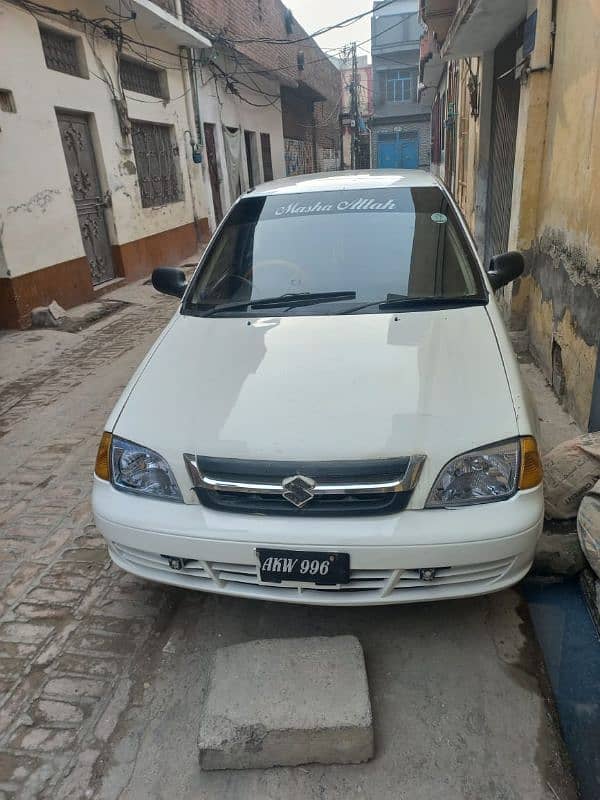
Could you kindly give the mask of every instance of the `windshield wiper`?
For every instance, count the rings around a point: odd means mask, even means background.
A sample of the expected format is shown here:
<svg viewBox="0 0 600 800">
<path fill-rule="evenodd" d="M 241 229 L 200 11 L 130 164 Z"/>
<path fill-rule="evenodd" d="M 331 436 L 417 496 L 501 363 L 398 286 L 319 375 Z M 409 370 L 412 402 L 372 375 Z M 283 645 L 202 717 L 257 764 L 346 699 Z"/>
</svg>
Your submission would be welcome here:
<svg viewBox="0 0 600 800">
<path fill-rule="evenodd" d="M 208 306 L 204 316 L 233 311 L 242 311 L 248 309 L 257 309 L 284 306 L 288 308 L 338 300 L 352 300 L 356 298 L 356 291 L 337 291 L 335 292 L 307 292 L 287 293 L 272 297 L 260 298 L 256 300 L 239 303 L 212 305 Z M 199 310 L 203 308 L 200 303 Z"/>
<path fill-rule="evenodd" d="M 250 302 L 249 308 L 263 308 L 273 306 L 285 305 L 290 307 L 298 305 L 311 304 L 314 302 L 325 302 L 339 300 L 352 300 L 356 298 L 356 291 L 334 291 L 330 292 L 307 292 L 287 293 L 279 296 L 268 298 L 263 298 Z"/>
<path fill-rule="evenodd" d="M 425 309 L 446 308 L 485 304 L 485 298 L 479 295 L 459 297 L 429 296 L 416 296 L 393 294 L 388 294 L 385 300 L 374 301 L 355 306 L 339 312 L 339 314 L 351 314 L 361 310 L 376 307 L 382 311 L 389 311 L 391 312 L 413 307 Z"/>
</svg>

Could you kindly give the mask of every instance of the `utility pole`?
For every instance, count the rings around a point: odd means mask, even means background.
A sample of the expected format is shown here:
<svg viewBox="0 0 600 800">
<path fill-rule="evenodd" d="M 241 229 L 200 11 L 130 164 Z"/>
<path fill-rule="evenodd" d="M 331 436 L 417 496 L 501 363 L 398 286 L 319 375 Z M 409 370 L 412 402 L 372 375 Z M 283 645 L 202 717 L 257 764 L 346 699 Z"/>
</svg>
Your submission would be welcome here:
<svg viewBox="0 0 600 800">
<path fill-rule="evenodd" d="M 351 168 L 356 169 L 357 164 L 359 125 L 358 88 L 357 54 L 356 56 L 357 45 L 355 41 L 351 46 L 352 68 L 352 77 L 350 86 L 351 102 L 351 113 L 354 124 L 352 131 L 351 156 Z"/>
</svg>

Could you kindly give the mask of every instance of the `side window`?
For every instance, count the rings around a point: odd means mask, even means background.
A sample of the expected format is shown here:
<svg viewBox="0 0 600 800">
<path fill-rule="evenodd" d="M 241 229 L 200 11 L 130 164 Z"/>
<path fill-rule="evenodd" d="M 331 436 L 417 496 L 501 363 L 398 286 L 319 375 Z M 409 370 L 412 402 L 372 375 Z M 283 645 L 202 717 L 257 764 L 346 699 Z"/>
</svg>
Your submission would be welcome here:
<svg viewBox="0 0 600 800">
<path fill-rule="evenodd" d="M 232 295 L 231 276 L 233 274 L 232 265 L 240 248 L 242 225 L 229 225 L 224 231 L 211 254 L 208 262 L 204 267 L 201 281 L 202 293 L 215 300 L 230 300 Z M 201 297 L 195 296 L 194 302 L 199 302 Z"/>
<path fill-rule="evenodd" d="M 464 249 L 463 244 L 453 223 L 449 220 L 446 227 L 444 267 L 442 288 L 444 296 L 461 296 L 465 294 L 475 294 L 477 289 L 473 275 L 473 272 Z"/>
</svg>

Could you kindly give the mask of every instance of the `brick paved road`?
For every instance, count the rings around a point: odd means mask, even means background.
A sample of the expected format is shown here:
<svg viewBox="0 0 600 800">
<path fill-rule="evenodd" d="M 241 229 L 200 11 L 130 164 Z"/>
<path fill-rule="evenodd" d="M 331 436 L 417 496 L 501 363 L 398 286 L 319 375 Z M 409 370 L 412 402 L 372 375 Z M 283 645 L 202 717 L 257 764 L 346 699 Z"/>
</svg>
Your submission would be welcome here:
<svg viewBox="0 0 600 800">
<path fill-rule="evenodd" d="M 73 343 L 33 373 L 24 360 L 21 376 L 0 391 L 0 797 L 82 798 L 116 720 L 128 688 L 123 679 L 140 646 L 160 628 L 161 618 L 175 593 L 154 589 L 109 566 L 107 552 L 92 523 L 89 494 L 96 447 L 108 412 L 133 370 L 173 312 L 175 303 L 140 287 L 145 301 L 80 334 L 59 334 Z M 1 358 L 9 358 L 16 337 L 33 335 L 14 333 L 0 337 Z M 44 331 L 36 336 L 57 337 L 56 332 Z"/>
<path fill-rule="evenodd" d="M 79 334 L 44 332 L 0 334 L 0 360 L 11 359 L 10 369 L 0 371 L 0 800 L 156 800 L 400 800 L 572 800 L 575 795 L 555 726 L 536 673 L 539 656 L 524 620 L 517 591 L 457 602 L 374 609 L 322 609 L 245 601 L 151 586 L 110 566 L 105 546 L 92 524 L 89 496 L 95 451 L 106 417 L 123 386 L 172 313 L 176 302 L 139 286 L 139 299 L 130 308 Z M 211 774 L 199 771 L 195 741 L 210 661 L 217 647 L 247 639 L 280 636 L 333 635 L 342 632 L 359 636 L 366 653 L 376 729 L 377 757 L 370 764 Z"/>
</svg>

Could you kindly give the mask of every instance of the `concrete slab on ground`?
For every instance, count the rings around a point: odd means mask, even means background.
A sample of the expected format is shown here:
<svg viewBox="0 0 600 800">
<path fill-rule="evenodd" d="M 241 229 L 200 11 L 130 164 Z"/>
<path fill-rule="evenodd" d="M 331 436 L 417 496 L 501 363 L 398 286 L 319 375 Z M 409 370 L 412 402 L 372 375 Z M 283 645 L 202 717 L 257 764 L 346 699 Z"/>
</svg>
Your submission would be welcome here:
<svg viewBox="0 0 600 800">
<path fill-rule="evenodd" d="M 341 636 L 259 640 L 219 649 L 215 657 L 198 739 L 200 764 L 205 769 L 239 769 L 319 763 L 355 764 L 369 760 L 373 754 L 373 723 L 363 651 L 357 637 Z"/>
<path fill-rule="evenodd" d="M 102 754 L 102 767 L 94 787 L 94 800 L 140 800 L 147 798 L 193 800 L 450 800 L 575 800 L 576 793 L 563 759 L 560 737 L 545 697 L 545 684 L 539 673 L 540 657 L 526 617 L 526 607 L 516 591 L 452 602 L 348 609 L 270 603 L 165 589 L 174 609 L 165 630 L 150 643 L 133 671 L 132 701 Z M 366 658 L 375 734 L 375 758 L 365 763 L 350 765 L 310 765 L 264 769 L 207 771 L 199 769 L 196 736 L 200 724 L 210 668 L 216 649 L 258 639 L 278 638 L 284 633 L 289 637 L 354 635 L 360 640 Z"/>
</svg>

